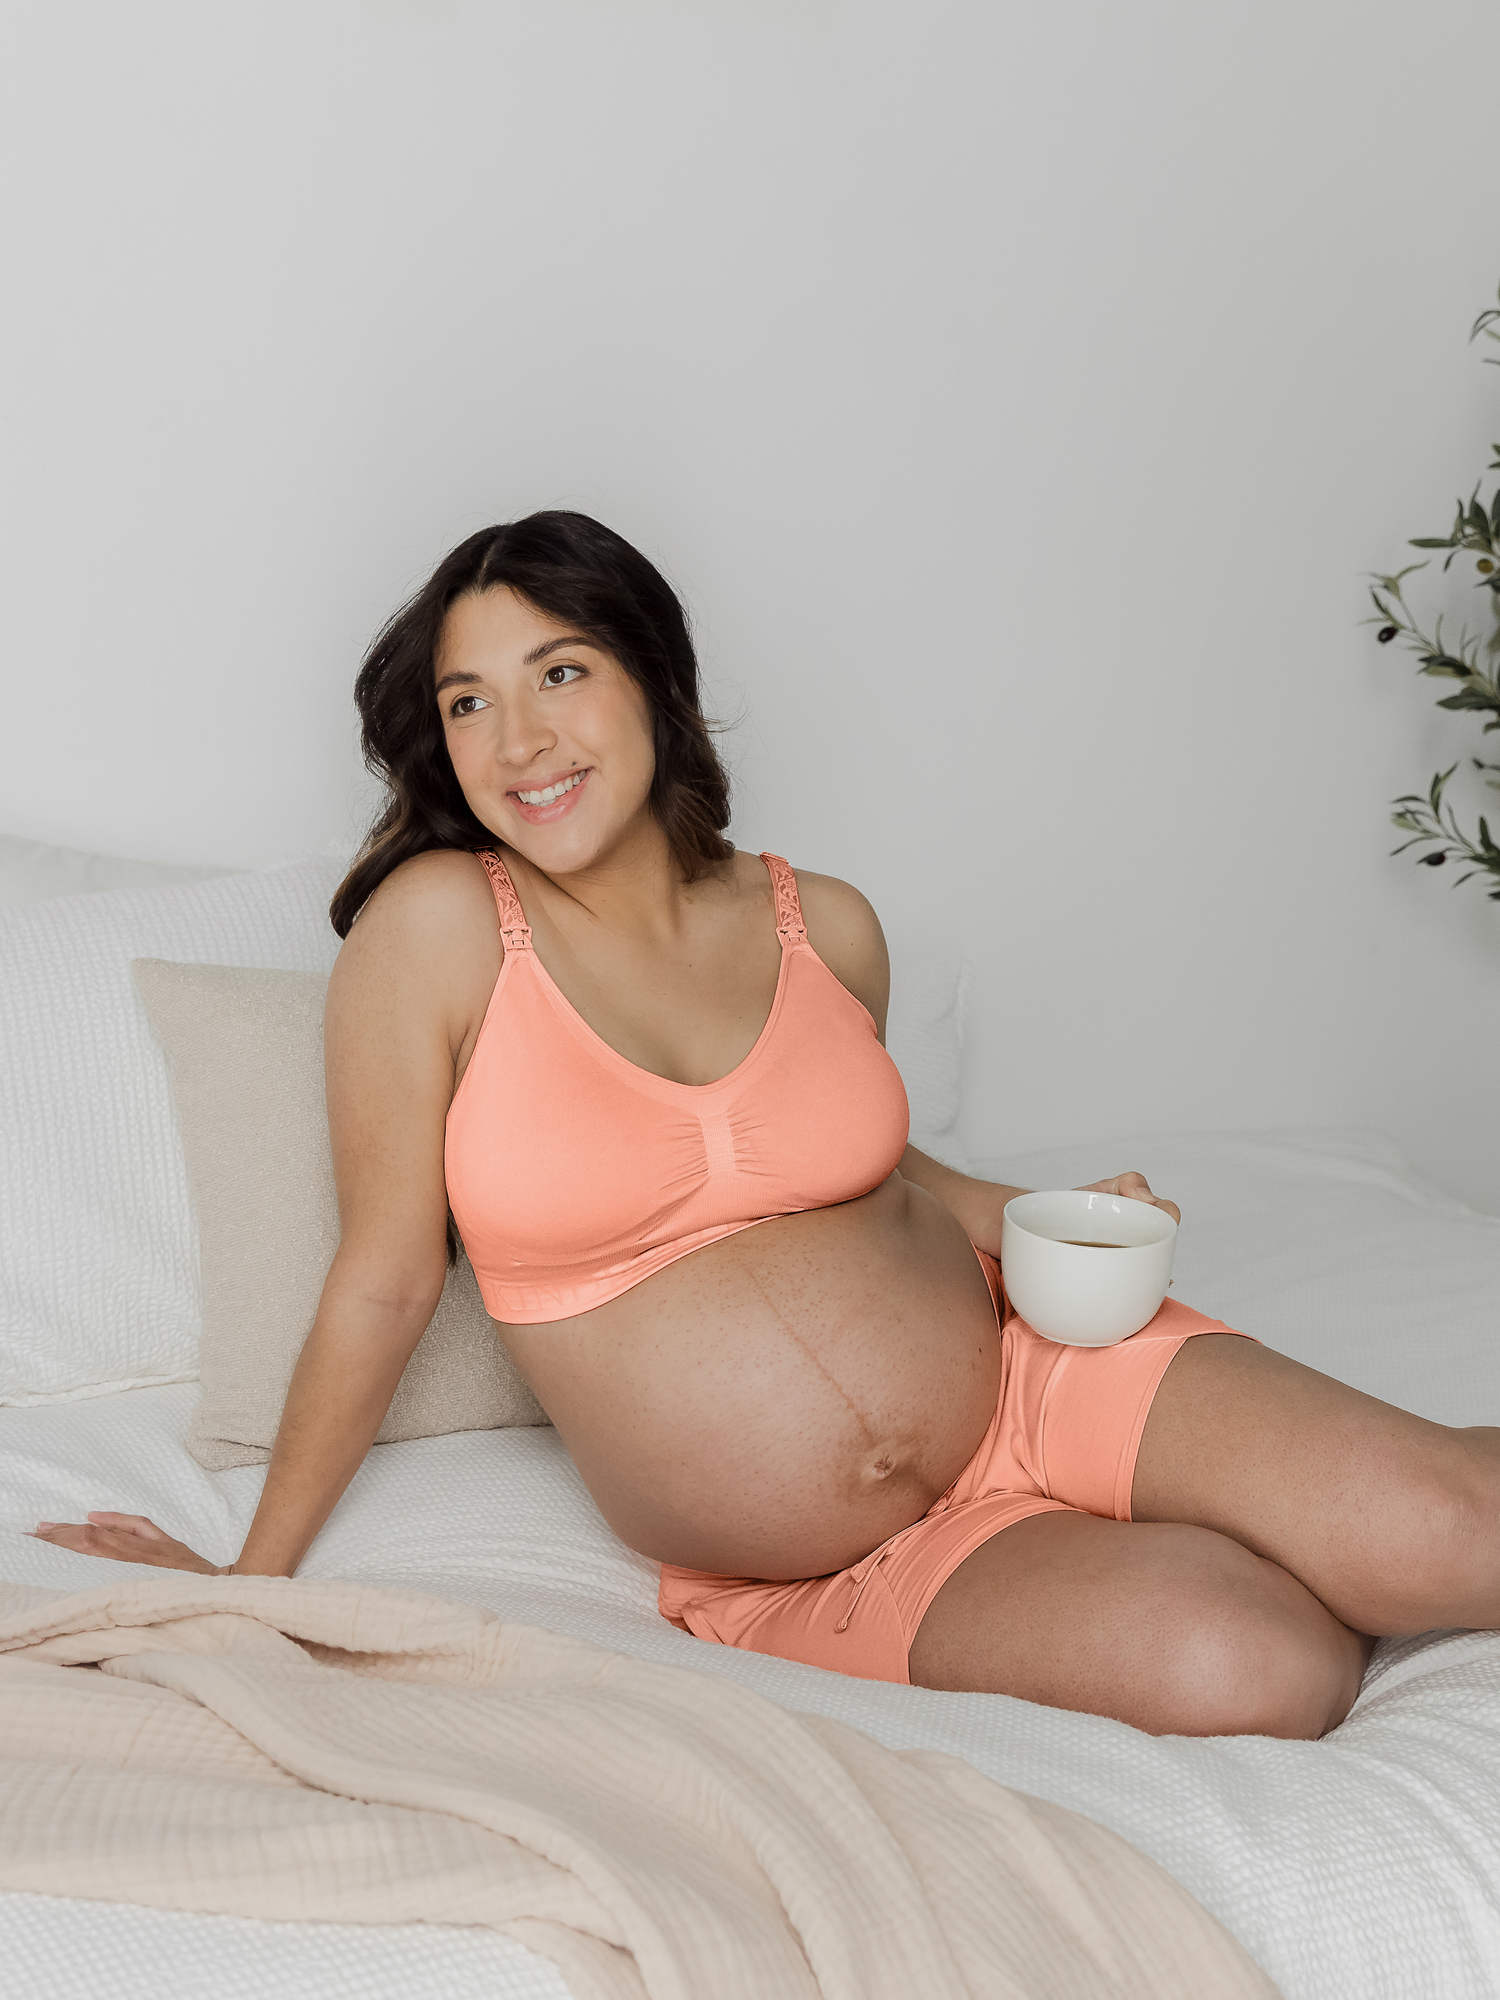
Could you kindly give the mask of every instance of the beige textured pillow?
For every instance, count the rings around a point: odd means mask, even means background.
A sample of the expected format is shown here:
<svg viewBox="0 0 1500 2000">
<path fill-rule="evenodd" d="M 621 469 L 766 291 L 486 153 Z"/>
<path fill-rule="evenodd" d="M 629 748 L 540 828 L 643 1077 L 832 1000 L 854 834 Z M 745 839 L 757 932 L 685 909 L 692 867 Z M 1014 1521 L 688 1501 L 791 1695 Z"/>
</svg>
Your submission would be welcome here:
<svg viewBox="0 0 1500 2000">
<path fill-rule="evenodd" d="M 310 1327 L 340 1235 L 324 1091 L 322 1027 L 326 980 L 320 974 L 132 960 L 133 973 L 168 1063 L 199 1233 L 202 1292 L 200 1398 L 188 1439 L 189 1450 L 210 1471 L 268 1459 L 294 1365 Z M 377 1442 L 388 1442 L 465 1430 L 545 1423 L 547 1418 L 501 1347 L 466 1256 L 448 1276 L 438 1308 L 402 1376 Z"/>
</svg>

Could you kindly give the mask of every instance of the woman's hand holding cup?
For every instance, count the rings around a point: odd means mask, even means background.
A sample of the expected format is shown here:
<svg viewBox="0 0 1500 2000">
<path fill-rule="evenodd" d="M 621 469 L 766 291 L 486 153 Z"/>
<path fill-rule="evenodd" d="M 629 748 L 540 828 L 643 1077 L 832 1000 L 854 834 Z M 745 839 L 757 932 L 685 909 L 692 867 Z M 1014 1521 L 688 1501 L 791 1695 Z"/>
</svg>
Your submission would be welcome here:
<svg viewBox="0 0 1500 2000">
<path fill-rule="evenodd" d="M 1079 1192 L 1094 1192 L 1110 1194 L 1151 1204 L 1165 1211 L 1175 1223 L 1181 1221 L 1180 1208 L 1173 1202 L 1154 1196 L 1144 1175 L 1134 1170 L 1098 1183 L 1090 1184 Z"/>
<path fill-rule="evenodd" d="M 1082 1189 L 1039 1191 L 1016 1196 L 1005 1205 L 1002 1221 L 1001 1272 L 1009 1300 L 1019 1317 L 1045 1338 L 1071 1345 L 1112 1346 L 1145 1328 L 1159 1311 L 1170 1283 L 1180 1211 L 1175 1204 L 1154 1197 L 1143 1175 L 1133 1171 Z"/>
</svg>

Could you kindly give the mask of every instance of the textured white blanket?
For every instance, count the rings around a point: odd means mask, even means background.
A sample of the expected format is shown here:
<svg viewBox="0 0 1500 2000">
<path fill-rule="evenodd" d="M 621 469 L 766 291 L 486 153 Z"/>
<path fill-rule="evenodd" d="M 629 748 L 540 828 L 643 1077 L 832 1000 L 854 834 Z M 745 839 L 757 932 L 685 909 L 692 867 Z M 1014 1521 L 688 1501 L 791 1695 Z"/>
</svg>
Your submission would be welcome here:
<svg viewBox="0 0 1500 2000">
<path fill-rule="evenodd" d="M 1275 1989 L 1227 1932 L 1163 1872 L 1111 1832 L 1065 1809 L 1013 1793 L 939 1752 L 891 1752 L 841 1723 L 788 1713 L 741 1687 L 632 1659 L 415 1594 L 276 1579 L 143 1576 L 68 1597 L 0 1585 L 0 1884 L 179 1908 L 273 1918 L 490 1924 L 552 1957 L 582 2000 L 911 2000 L 1274 2000 Z"/>
</svg>

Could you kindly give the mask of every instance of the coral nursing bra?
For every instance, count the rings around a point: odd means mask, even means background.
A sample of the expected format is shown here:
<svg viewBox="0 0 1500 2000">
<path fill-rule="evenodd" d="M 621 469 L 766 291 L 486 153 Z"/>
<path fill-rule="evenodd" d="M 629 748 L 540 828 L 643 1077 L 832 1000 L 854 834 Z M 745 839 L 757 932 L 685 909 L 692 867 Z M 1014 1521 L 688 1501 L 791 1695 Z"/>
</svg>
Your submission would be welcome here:
<svg viewBox="0 0 1500 2000">
<path fill-rule="evenodd" d="M 603 1304 L 690 1252 L 761 1221 L 852 1199 L 877 1187 L 896 1167 L 907 1143 L 909 1113 L 903 1084 L 867 1013 L 808 943 L 792 868 L 778 856 L 763 854 L 774 888 L 782 967 L 769 1017 L 751 1052 L 726 1076 L 705 1086 L 683 1084 L 632 1065 L 590 1028 L 558 989 L 537 956 L 515 886 L 497 853 L 480 853 L 495 892 L 505 956 L 475 1048 L 447 1118 L 445 1161 L 449 1201 L 489 1313 L 501 1322 L 534 1323 L 569 1317 Z"/>
</svg>

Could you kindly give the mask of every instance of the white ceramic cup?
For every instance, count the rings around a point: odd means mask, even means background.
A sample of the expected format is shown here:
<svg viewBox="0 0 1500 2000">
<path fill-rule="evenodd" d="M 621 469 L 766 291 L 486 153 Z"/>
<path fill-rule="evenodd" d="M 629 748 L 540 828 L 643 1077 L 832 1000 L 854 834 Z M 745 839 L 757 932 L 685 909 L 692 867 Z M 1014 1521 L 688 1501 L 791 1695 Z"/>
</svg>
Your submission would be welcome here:
<svg viewBox="0 0 1500 2000">
<path fill-rule="evenodd" d="M 1002 1217 L 1001 1268 L 1007 1294 L 1018 1315 L 1048 1340 L 1083 1346 L 1112 1345 L 1139 1331 L 1154 1317 L 1169 1290 L 1178 1227 L 1164 1210 L 1139 1200 L 1080 1190 L 1031 1192 L 1011 1199 Z"/>
</svg>

